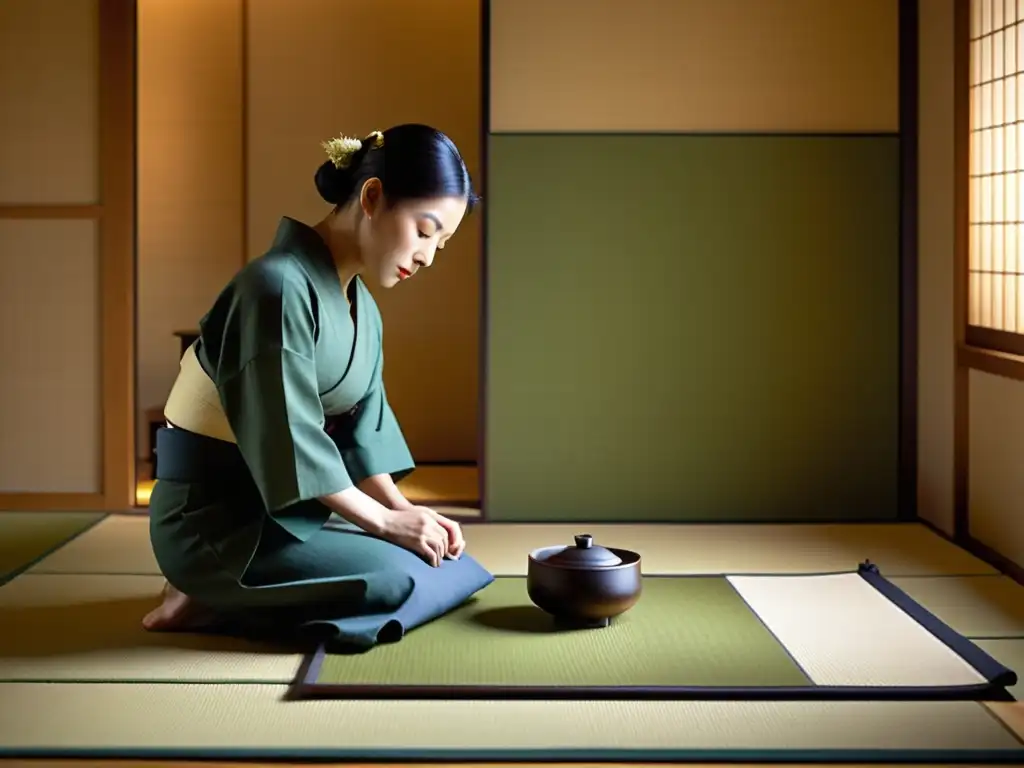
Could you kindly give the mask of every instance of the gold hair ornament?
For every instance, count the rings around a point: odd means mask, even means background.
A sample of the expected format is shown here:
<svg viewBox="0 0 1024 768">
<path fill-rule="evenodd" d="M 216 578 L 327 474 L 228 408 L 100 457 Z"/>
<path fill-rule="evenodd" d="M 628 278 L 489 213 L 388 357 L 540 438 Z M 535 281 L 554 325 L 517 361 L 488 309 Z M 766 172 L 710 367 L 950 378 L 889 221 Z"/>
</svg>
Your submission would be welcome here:
<svg viewBox="0 0 1024 768">
<path fill-rule="evenodd" d="M 330 161 L 339 169 L 348 168 L 354 155 L 361 150 L 366 142 L 372 142 L 371 149 L 383 148 L 384 140 L 382 132 L 374 131 L 363 140 L 343 135 L 322 143 Z"/>
</svg>

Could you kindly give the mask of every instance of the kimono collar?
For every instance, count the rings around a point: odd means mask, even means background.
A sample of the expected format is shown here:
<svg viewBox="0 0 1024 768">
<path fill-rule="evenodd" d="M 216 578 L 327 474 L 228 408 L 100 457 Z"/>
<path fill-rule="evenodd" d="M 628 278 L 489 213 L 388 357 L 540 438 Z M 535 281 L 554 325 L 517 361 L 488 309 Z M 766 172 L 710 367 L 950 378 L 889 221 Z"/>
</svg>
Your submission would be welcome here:
<svg viewBox="0 0 1024 768">
<path fill-rule="evenodd" d="M 330 283 L 337 282 L 339 278 L 333 256 L 329 248 L 320 235 L 310 226 L 289 217 L 283 217 L 280 222 L 273 243 L 273 250 L 289 252 L 300 257 L 307 263 L 311 263 L 320 277 Z"/>
<path fill-rule="evenodd" d="M 310 226 L 289 217 L 283 217 L 280 222 L 274 239 L 273 246 L 275 250 L 297 251 L 324 259 L 333 266 L 333 258 L 328 247 L 319 234 Z"/>
<path fill-rule="evenodd" d="M 310 226 L 289 217 L 282 217 L 273 244 L 273 250 L 288 252 L 300 257 L 303 261 L 312 266 L 319 279 L 324 281 L 325 285 L 332 286 L 340 293 L 340 279 L 334 259 L 329 248 L 320 235 Z M 348 299 L 352 300 L 359 288 L 360 278 L 356 276 L 349 287 Z"/>
</svg>

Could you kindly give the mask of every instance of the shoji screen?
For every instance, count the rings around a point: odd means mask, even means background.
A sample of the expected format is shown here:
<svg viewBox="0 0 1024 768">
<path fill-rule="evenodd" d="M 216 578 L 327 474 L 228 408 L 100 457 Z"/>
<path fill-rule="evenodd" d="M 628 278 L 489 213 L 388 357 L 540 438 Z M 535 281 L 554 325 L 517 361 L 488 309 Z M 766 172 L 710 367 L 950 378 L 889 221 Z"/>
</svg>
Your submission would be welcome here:
<svg viewBox="0 0 1024 768">
<path fill-rule="evenodd" d="M 128 506 L 132 501 L 133 317 L 133 194 L 134 3 L 123 0 L 0 0 L 0 111 L 5 117 L 0 132 L 0 422 L 0 509 L 113 508 Z"/>
</svg>

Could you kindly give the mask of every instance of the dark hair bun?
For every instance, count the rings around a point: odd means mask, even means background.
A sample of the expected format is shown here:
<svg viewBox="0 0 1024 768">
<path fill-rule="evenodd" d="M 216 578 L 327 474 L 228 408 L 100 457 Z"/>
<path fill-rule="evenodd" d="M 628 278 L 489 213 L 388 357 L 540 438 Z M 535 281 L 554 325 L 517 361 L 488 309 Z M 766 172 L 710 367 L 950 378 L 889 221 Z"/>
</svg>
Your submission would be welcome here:
<svg viewBox="0 0 1024 768">
<path fill-rule="evenodd" d="M 393 127 L 382 133 L 376 132 L 358 141 L 345 136 L 324 143 L 329 159 L 316 170 L 315 183 L 318 193 L 328 203 L 336 207 L 345 206 L 358 194 L 367 180 L 373 178 L 381 180 L 383 196 L 389 202 L 451 196 L 463 197 L 471 208 L 478 200 L 465 164 L 452 140 L 436 129 L 420 124 L 407 124 Z M 333 162 L 344 162 L 346 167 L 338 169 Z M 351 152 L 357 141 L 359 148 Z"/>
<path fill-rule="evenodd" d="M 330 161 L 326 161 L 318 169 L 315 175 L 315 183 L 317 191 L 325 202 L 332 205 L 340 205 L 348 199 L 350 193 L 352 178 L 348 169 L 339 169 Z"/>
</svg>

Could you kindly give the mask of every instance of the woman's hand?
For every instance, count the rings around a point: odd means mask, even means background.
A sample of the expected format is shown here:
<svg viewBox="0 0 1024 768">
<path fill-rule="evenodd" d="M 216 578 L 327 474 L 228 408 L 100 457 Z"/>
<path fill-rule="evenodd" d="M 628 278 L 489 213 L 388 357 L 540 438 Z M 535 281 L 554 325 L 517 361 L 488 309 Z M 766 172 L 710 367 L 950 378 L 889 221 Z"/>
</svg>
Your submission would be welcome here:
<svg viewBox="0 0 1024 768">
<path fill-rule="evenodd" d="M 358 488 L 349 488 L 344 491 L 320 498 L 321 501 L 340 516 L 371 534 L 387 540 L 422 556 L 432 565 L 437 567 L 445 557 L 458 558 L 466 546 L 459 524 L 428 508 L 410 504 L 401 496 L 401 506 L 388 508 Z"/>
<path fill-rule="evenodd" d="M 459 525 L 429 508 L 412 504 L 407 500 L 398 488 L 390 474 L 382 473 L 366 478 L 360 485 L 360 489 L 379 504 L 392 510 L 404 512 L 421 512 L 431 517 L 444 528 L 447 534 L 446 556 L 456 559 L 461 555 L 465 547 L 465 542 Z"/>
<path fill-rule="evenodd" d="M 437 519 L 439 516 L 431 510 L 421 507 L 410 508 L 388 511 L 384 518 L 381 534 L 382 538 L 422 556 L 429 564 L 435 567 L 440 566 L 442 561 L 449 553 L 449 533 L 446 527 Z"/>
<path fill-rule="evenodd" d="M 426 507 L 414 507 L 412 508 L 422 510 L 433 516 L 436 521 L 446 530 L 448 537 L 447 555 L 454 559 L 458 559 L 461 555 L 465 548 L 465 541 L 460 527 L 458 523 L 437 513 L 436 511 Z"/>
</svg>

